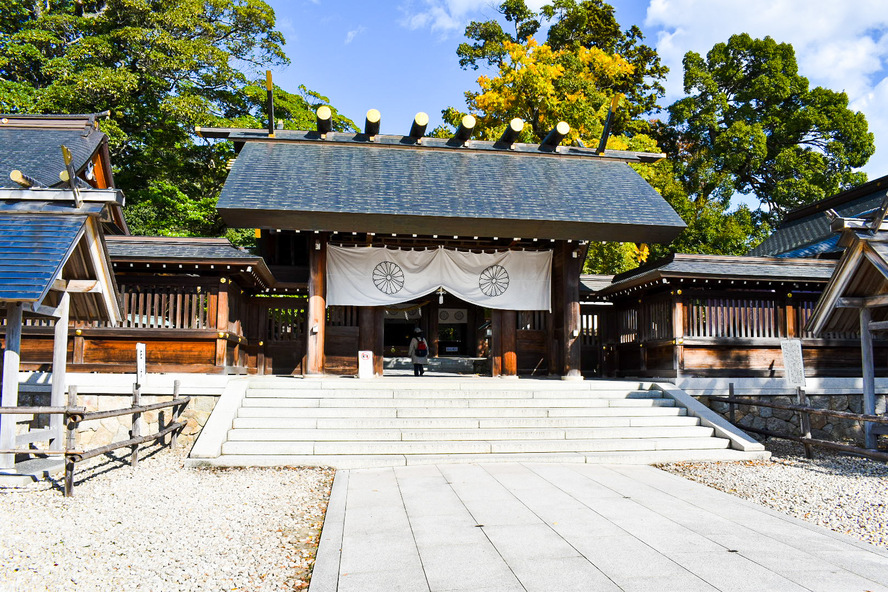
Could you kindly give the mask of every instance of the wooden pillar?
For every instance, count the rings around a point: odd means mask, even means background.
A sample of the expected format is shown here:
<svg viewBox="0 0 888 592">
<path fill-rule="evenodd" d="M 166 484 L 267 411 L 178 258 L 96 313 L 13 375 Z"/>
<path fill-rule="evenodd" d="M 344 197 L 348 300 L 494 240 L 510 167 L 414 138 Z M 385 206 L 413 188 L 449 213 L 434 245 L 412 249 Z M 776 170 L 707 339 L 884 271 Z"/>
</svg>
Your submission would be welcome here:
<svg viewBox="0 0 888 592">
<path fill-rule="evenodd" d="M 786 338 L 794 338 L 798 337 L 798 330 L 796 322 L 796 308 L 792 299 L 792 293 L 788 293 L 786 296 L 785 305 L 785 318 Z"/>
<path fill-rule="evenodd" d="M 428 324 L 427 339 L 429 347 L 429 357 L 438 357 L 440 354 L 439 347 L 438 324 L 438 314 L 440 306 L 437 299 L 433 298 L 428 307 Z"/>
<path fill-rule="evenodd" d="M 325 234 L 315 235 L 315 241 L 310 241 L 309 268 L 307 326 L 307 340 L 304 373 L 314 375 L 324 373 L 325 362 L 326 288 L 326 256 L 327 238 Z"/>
<path fill-rule="evenodd" d="M 66 386 L 67 342 L 68 338 L 70 294 L 66 292 L 62 292 L 57 309 L 58 316 L 55 321 L 53 347 L 51 401 L 50 406 L 64 406 L 66 402 Z M 51 450 L 62 450 L 64 446 L 64 437 L 65 433 L 64 416 L 53 413 L 50 417 L 50 425 L 53 435 Z"/>
<path fill-rule="evenodd" d="M 676 290 L 673 294 L 673 316 L 672 320 L 673 328 L 673 367 L 676 379 L 681 376 L 683 368 L 683 347 L 684 325 L 684 304 L 681 290 Z"/>
<path fill-rule="evenodd" d="M 3 359 L 2 394 L 0 398 L 0 406 L 9 407 L 16 407 L 18 403 L 18 396 L 23 303 L 19 302 L 7 302 L 7 321 L 5 349 Z M 11 450 L 16 448 L 16 438 L 15 429 L 17 416 L 8 414 L 0 417 L 0 449 Z M 15 467 L 15 454 L 0 454 L 0 468 L 10 469 Z"/>
<path fill-rule="evenodd" d="M 502 374 L 506 376 L 518 376 L 517 349 L 517 311 L 511 310 L 503 310 L 501 313 L 501 333 L 502 355 Z"/>
<path fill-rule="evenodd" d="M 559 319 L 562 330 L 561 346 L 562 356 L 562 377 L 581 378 L 580 304 L 579 299 L 579 278 L 582 265 L 582 261 L 578 252 L 579 248 L 567 243 L 559 243 L 560 249 L 556 249 L 556 255 L 560 255 L 562 262 L 561 282 L 562 286 L 562 311 Z"/>
<path fill-rule="evenodd" d="M 550 375 L 555 376 L 559 375 L 563 367 L 563 330 L 564 292 L 564 271 L 563 248 L 565 244 L 562 240 L 554 245 L 551 279 L 552 286 L 551 311 L 547 318 L 548 364 L 548 371 Z"/>
<path fill-rule="evenodd" d="M 384 372 L 384 357 L 385 353 L 384 348 L 385 307 L 374 307 L 375 340 L 373 349 L 374 353 L 374 374 L 378 376 L 383 376 Z"/>
<path fill-rule="evenodd" d="M 221 277 L 216 296 L 215 325 L 217 332 L 215 359 L 215 366 L 224 368 L 227 364 L 227 339 L 229 315 L 229 299 L 228 282 L 227 278 Z"/>
<path fill-rule="evenodd" d="M 863 390 L 863 414 L 875 414 L 875 386 L 874 363 L 872 333 L 869 326 L 871 319 L 871 312 L 870 308 L 862 307 L 860 311 L 860 321 L 861 343 Z M 864 422 L 865 438 L 865 447 L 869 449 L 876 449 L 877 435 L 873 430 L 874 424 L 870 422 Z"/>
<path fill-rule="evenodd" d="M 501 310 L 493 309 L 491 312 L 491 340 L 490 344 L 491 358 L 491 376 L 498 377 L 502 374 L 503 365 L 502 342 L 502 328 L 503 322 Z"/>
<path fill-rule="evenodd" d="M 383 365 L 383 357 L 381 333 L 383 327 L 379 320 L 380 318 L 384 318 L 384 307 L 359 307 L 359 349 L 363 351 L 373 351 L 373 359 L 374 375 L 378 376 L 382 375 Z"/>
</svg>

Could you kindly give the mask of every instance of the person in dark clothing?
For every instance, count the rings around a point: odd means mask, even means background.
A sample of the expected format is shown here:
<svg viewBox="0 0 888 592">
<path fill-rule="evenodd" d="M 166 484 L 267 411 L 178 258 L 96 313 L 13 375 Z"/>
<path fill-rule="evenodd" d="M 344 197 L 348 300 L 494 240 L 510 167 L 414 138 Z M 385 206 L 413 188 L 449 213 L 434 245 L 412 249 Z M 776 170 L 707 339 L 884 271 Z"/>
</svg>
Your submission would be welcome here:
<svg viewBox="0 0 888 592">
<path fill-rule="evenodd" d="M 418 326 L 414 331 L 414 336 L 411 340 L 409 347 L 408 354 L 411 358 L 414 366 L 414 376 L 423 376 L 425 367 L 428 363 L 429 351 L 428 343 L 424 337 L 421 329 Z"/>
</svg>

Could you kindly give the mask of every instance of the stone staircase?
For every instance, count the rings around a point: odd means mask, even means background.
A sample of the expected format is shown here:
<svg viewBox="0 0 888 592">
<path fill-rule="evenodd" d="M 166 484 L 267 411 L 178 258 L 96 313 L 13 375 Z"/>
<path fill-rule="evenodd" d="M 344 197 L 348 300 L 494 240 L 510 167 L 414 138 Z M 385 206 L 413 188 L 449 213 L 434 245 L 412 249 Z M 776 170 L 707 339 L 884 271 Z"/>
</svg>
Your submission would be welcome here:
<svg viewBox="0 0 888 592">
<path fill-rule="evenodd" d="M 346 468 L 461 462 L 533 461 L 613 463 L 650 463 L 683 460 L 739 460 L 767 456 L 761 451 L 732 450 L 730 438 L 715 436 L 713 427 L 704 426 L 672 397 L 647 382 L 532 380 L 474 378 L 397 377 L 361 381 L 345 378 L 304 379 L 288 377 L 255 377 L 248 380 L 238 405 L 227 404 L 233 416 L 214 430 L 208 423 L 205 432 L 217 431 L 224 441 L 208 447 L 209 432 L 201 435 L 189 461 L 190 465 L 241 466 L 313 465 Z"/>
</svg>

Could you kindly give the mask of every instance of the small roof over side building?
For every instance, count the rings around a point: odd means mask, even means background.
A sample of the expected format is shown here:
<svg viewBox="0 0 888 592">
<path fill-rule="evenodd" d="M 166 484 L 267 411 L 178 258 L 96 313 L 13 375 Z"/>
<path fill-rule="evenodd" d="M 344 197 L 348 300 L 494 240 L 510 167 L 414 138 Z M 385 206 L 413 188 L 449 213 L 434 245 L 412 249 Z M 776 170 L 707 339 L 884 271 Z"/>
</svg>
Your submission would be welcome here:
<svg viewBox="0 0 888 592">
<path fill-rule="evenodd" d="M 198 270 L 203 275 L 211 274 L 232 277 L 243 287 L 260 291 L 276 285 L 276 281 L 262 257 L 236 247 L 228 240 L 220 238 L 183 237 L 107 236 L 107 241 L 109 253 L 115 269 L 120 273 L 131 272 L 193 273 Z M 120 282 L 126 283 L 121 275 Z"/>
<path fill-rule="evenodd" d="M 50 188 L 66 190 L 71 186 L 60 178 L 60 173 L 67 170 L 61 146 L 70 150 L 73 172 L 79 179 L 78 184 L 84 188 L 109 189 L 114 187 L 107 136 L 98 129 L 98 120 L 108 113 L 79 115 L 0 115 L 0 189 L 20 190 L 23 186 L 33 188 Z M 107 232 L 117 234 L 129 234 L 121 209 L 122 199 L 120 204 L 108 202 L 103 221 Z M 11 179 L 12 171 L 18 171 L 20 181 Z"/>
<path fill-rule="evenodd" d="M 842 249 L 838 244 L 838 235 L 832 231 L 826 212 L 832 208 L 840 217 L 858 218 L 879 207 L 888 189 L 888 176 L 884 176 L 857 187 L 807 206 L 789 212 L 777 230 L 759 245 L 750 251 L 750 256 L 813 257 L 840 253 Z"/>
<path fill-rule="evenodd" d="M 745 285 L 750 288 L 766 285 L 781 285 L 790 284 L 802 287 L 806 284 L 825 284 L 829 279 L 835 266 L 835 261 L 798 258 L 674 254 L 664 258 L 615 276 L 611 284 L 597 293 L 600 298 L 612 298 L 624 295 L 630 291 L 649 288 L 659 284 L 690 280 L 708 281 L 714 288 L 720 283 L 739 288 Z"/>
<path fill-rule="evenodd" d="M 102 219 L 110 203 L 119 206 L 119 193 L 112 190 L 81 190 L 80 195 L 81 203 L 78 208 L 73 191 L 57 189 L 21 189 L 15 190 L 0 190 L 0 302 L 23 302 L 31 313 L 52 314 L 63 291 L 71 295 L 71 318 L 83 321 L 109 321 L 116 324 L 120 318 L 118 295 L 103 235 Z"/>
</svg>

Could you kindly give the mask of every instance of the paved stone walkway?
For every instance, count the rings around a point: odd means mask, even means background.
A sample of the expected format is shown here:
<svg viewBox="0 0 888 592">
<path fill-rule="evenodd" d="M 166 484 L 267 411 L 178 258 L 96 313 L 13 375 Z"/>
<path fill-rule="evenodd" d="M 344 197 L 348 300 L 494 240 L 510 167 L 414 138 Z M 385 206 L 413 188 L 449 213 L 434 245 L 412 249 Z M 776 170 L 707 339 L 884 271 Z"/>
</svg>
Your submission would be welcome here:
<svg viewBox="0 0 888 592">
<path fill-rule="evenodd" d="M 337 472 L 309 592 L 451 592 L 694 591 L 888 591 L 888 552 L 647 466 L 512 464 L 415 466 Z"/>
</svg>

